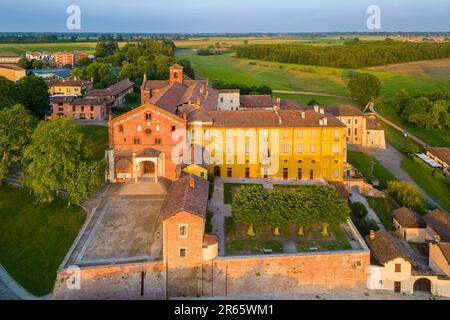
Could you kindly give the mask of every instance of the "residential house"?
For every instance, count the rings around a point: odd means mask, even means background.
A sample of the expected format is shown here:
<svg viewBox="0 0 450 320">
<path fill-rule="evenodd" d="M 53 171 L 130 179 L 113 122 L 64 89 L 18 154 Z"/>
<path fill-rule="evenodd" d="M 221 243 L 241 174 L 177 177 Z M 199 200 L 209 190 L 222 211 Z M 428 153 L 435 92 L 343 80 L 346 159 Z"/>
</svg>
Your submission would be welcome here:
<svg viewBox="0 0 450 320">
<path fill-rule="evenodd" d="M 134 82 L 127 79 L 125 79 L 116 83 L 105 89 L 92 89 L 87 92 L 86 97 L 93 97 L 110 98 L 114 99 L 114 107 L 119 107 L 125 103 L 125 98 L 126 94 L 133 92 Z"/>
<path fill-rule="evenodd" d="M 25 55 L 28 60 L 38 60 L 43 62 L 46 61 L 52 61 L 53 59 L 53 54 L 49 52 L 43 51 L 41 52 L 27 52 L 26 55 Z"/>
<path fill-rule="evenodd" d="M 104 120 L 110 113 L 111 106 L 113 102 L 112 99 L 94 98 L 67 96 L 56 96 L 51 98 L 52 112 L 51 116 L 48 118 L 65 117 L 80 120 Z"/>
<path fill-rule="evenodd" d="M 90 81 L 83 80 L 81 79 L 76 78 L 72 79 L 65 79 L 50 81 L 48 83 L 50 95 L 69 95 L 82 96 L 88 91 L 92 89 L 93 83 Z"/>
<path fill-rule="evenodd" d="M 67 52 L 63 51 L 65 52 L 57 52 L 53 53 L 53 60 L 57 66 L 69 66 L 74 67 L 80 59 L 88 57 L 88 55 L 84 53 L 76 51 L 71 52 Z"/>
<path fill-rule="evenodd" d="M 26 76 L 26 70 L 14 64 L 0 64 L 0 77 L 4 77 L 9 80 L 15 82 L 19 81 L 21 79 Z"/>
<path fill-rule="evenodd" d="M 420 215 L 406 207 L 395 209 L 392 214 L 393 218 L 393 225 L 399 237 L 411 242 L 421 243 L 425 242 L 426 237 L 427 233 L 426 225 Z"/>
<path fill-rule="evenodd" d="M 0 52 L 0 64 L 15 64 L 19 61 L 21 57 L 15 53 L 7 52 Z"/>
<path fill-rule="evenodd" d="M 426 240 L 435 241 L 433 240 L 441 241 L 450 242 L 450 216 L 439 209 L 435 209 L 423 217 L 427 227 L 427 236 Z"/>
</svg>

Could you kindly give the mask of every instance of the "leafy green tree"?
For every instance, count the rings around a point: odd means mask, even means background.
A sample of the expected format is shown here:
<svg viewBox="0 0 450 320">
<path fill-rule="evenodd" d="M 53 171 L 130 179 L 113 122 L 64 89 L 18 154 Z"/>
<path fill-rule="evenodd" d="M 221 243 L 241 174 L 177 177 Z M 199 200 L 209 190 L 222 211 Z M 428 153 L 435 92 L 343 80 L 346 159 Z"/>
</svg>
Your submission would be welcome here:
<svg viewBox="0 0 450 320">
<path fill-rule="evenodd" d="M 286 227 L 289 223 L 290 219 L 290 215 L 292 214 L 291 208 L 286 204 L 289 203 L 290 193 L 286 192 L 280 188 L 276 188 L 268 194 L 264 212 L 265 214 L 264 221 L 273 228 L 273 234 L 276 236 L 280 236 L 280 227 Z"/>
<path fill-rule="evenodd" d="M 366 217 L 368 213 L 368 211 L 366 207 L 360 202 L 355 202 L 350 204 L 350 207 L 352 215 L 360 219 L 362 219 Z"/>
<path fill-rule="evenodd" d="M 232 216 L 234 220 L 248 224 L 248 230 L 247 234 L 254 237 L 255 233 L 254 228 L 261 227 L 265 225 L 264 217 L 266 217 L 266 207 L 268 194 L 264 190 L 262 186 L 256 185 L 251 185 L 247 186 L 242 186 L 234 196 L 233 201 L 231 206 L 232 210 Z"/>
<path fill-rule="evenodd" d="M 13 104 L 13 94 L 14 82 L 11 81 L 5 78 L 0 76 L 0 109 L 9 106 Z"/>
<path fill-rule="evenodd" d="M 24 69 L 29 69 L 30 65 L 28 59 L 24 58 L 20 58 L 17 63 L 18 66 Z"/>
<path fill-rule="evenodd" d="M 43 202 L 51 202 L 60 194 L 61 189 L 65 189 L 68 193 L 69 202 L 78 204 L 83 198 L 87 198 L 95 189 L 101 185 L 104 179 L 104 170 L 105 166 L 103 161 L 91 161 L 89 152 L 83 146 L 83 135 L 71 119 L 58 119 L 40 123 L 35 130 L 31 137 L 31 143 L 24 149 L 24 162 L 25 166 L 21 177 L 25 186 L 29 187 L 39 200 Z"/>
<path fill-rule="evenodd" d="M 359 102 L 364 105 L 371 101 L 375 100 L 380 96 L 381 90 L 381 82 L 378 77 L 368 73 L 358 73 L 348 82 L 348 88 L 352 97 L 354 98 Z"/>
<path fill-rule="evenodd" d="M 50 102 L 48 87 L 46 83 L 41 79 L 34 75 L 30 75 L 32 76 L 27 76 L 18 81 L 13 88 L 13 97 L 15 102 L 21 104 L 27 108 L 35 116 L 39 117 L 49 108 Z"/>
<path fill-rule="evenodd" d="M 29 111 L 21 105 L 17 104 L 10 107 L 7 107 L 0 110 L 0 180 L 1 180 L 8 176 L 13 165 L 21 163 L 25 146 L 29 144 L 31 135 L 36 124 L 36 119 L 31 115 Z"/>
<path fill-rule="evenodd" d="M 426 203 L 416 186 L 407 182 L 397 181 L 392 181 L 388 183 L 388 190 L 391 195 L 399 201 L 402 205 L 418 212 L 424 212 Z"/>
<path fill-rule="evenodd" d="M 84 58 L 79 59 L 76 65 L 77 67 L 84 68 L 88 67 L 93 61 L 92 59 L 88 57 L 84 57 Z"/>
<path fill-rule="evenodd" d="M 116 42 L 111 41 L 107 42 L 101 42 L 97 43 L 95 51 L 95 56 L 98 58 L 106 57 L 110 55 L 113 55 L 118 48 L 118 43 Z"/>
<path fill-rule="evenodd" d="M 420 152 L 420 149 L 418 145 L 410 141 L 407 141 L 406 143 L 401 146 L 401 151 L 407 155 L 411 155 L 416 154 Z"/>
<path fill-rule="evenodd" d="M 287 203 L 291 209 L 290 220 L 298 226 L 298 230 L 297 234 L 303 237 L 305 228 L 307 228 L 311 226 L 318 221 L 319 213 L 315 205 L 313 198 L 313 189 L 309 188 L 304 188 L 292 193 Z"/>
<path fill-rule="evenodd" d="M 118 77 L 120 80 L 125 79 L 135 79 L 139 74 L 138 70 L 136 65 L 128 62 L 126 61 L 124 61 L 122 65 L 122 68 L 120 72 L 119 73 Z"/>
<path fill-rule="evenodd" d="M 317 188 L 313 196 L 315 201 L 316 207 L 319 213 L 319 220 L 322 224 L 323 228 L 322 235 L 326 237 L 328 236 L 328 227 L 334 225 L 338 225 L 346 221 L 350 216 L 350 209 L 348 204 L 346 200 L 340 196 L 332 186 L 326 185 Z"/>
<path fill-rule="evenodd" d="M 408 92 L 404 89 L 403 89 L 398 92 L 397 92 L 392 101 L 394 108 L 397 113 L 401 113 L 411 101 L 411 97 Z"/>
</svg>

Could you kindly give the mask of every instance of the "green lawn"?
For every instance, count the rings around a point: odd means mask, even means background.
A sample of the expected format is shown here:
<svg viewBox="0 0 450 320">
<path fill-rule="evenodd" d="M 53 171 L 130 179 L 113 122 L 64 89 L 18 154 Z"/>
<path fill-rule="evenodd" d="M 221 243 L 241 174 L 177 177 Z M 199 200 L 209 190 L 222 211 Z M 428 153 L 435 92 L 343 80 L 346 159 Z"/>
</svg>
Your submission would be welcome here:
<svg viewBox="0 0 450 320">
<path fill-rule="evenodd" d="M 50 204 L 36 204 L 36 199 L 25 190 L 6 185 L 0 187 L 0 262 L 17 282 L 30 292 L 38 296 L 50 293 L 55 282 L 57 269 L 61 263 L 79 231 L 86 217 L 84 210 L 75 206 L 68 207 L 67 202 L 59 198 Z"/>
<path fill-rule="evenodd" d="M 387 184 L 389 181 L 396 180 L 392 173 L 379 163 L 376 159 L 365 153 L 361 152 L 352 151 L 348 151 L 348 162 L 354 166 L 364 177 L 371 184 L 374 180 L 379 180 L 379 188 L 383 190 L 387 188 Z"/>
<path fill-rule="evenodd" d="M 312 100 L 317 101 L 321 106 L 340 105 L 350 105 L 356 108 L 361 109 L 357 102 L 353 100 L 334 97 L 330 97 L 313 95 L 307 95 L 285 94 L 275 93 L 274 96 L 279 97 L 285 99 L 296 101 L 298 104 L 303 106 L 308 104 Z"/>
<path fill-rule="evenodd" d="M 283 248 L 281 243 L 276 241 L 254 240 L 235 240 L 230 242 L 227 242 L 226 247 L 226 251 L 227 255 L 242 254 L 261 254 L 263 249 L 272 249 L 272 253 L 283 253 Z"/>
<path fill-rule="evenodd" d="M 108 127 L 95 125 L 80 125 L 79 127 L 81 132 L 83 133 L 86 139 L 87 143 L 87 147 L 92 153 L 93 158 L 96 160 L 100 160 L 105 158 L 105 151 L 108 146 Z"/>
<path fill-rule="evenodd" d="M 16 44 L 0 44 L 0 52 L 13 52 L 19 54 L 24 54 L 29 51 L 46 51 L 50 52 L 65 51 L 72 51 L 76 50 L 82 52 L 90 54 L 94 54 L 95 52 L 96 42 L 68 42 L 66 43 L 38 43 Z M 126 42 L 120 42 L 118 46 L 124 46 Z"/>
<path fill-rule="evenodd" d="M 262 185 L 260 184 L 254 184 L 246 183 L 248 184 L 242 183 L 224 183 L 224 203 L 227 204 L 231 204 L 232 202 L 232 197 L 235 191 L 236 192 L 241 186 L 246 185 Z"/>
<path fill-rule="evenodd" d="M 408 157 L 404 157 L 403 161 L 401 166 L 416 183 L 443 208 L 450 213 L 450 180 L 444 177 L 438 172 L 433 173 L 434 170 L 429 166 L 417 158 L 412 159 Z"/>
<path fill-rule="evenodd" d="M 377 107 L 377 111 L 391 121 L 403 128 L 407 131 L 423 140 L 429 144 L 433 146 L 440 147 L 446 147 L 450 146 L 450 130 L 440 130 L 421 128 L 414 125 L 408 122 L 403 119 L 394 111 L 390 105 L 385 104 Z"/>
<path fill-rule="evenodd" d="M 392 214 L 391 216 L 392 211 L 399 207 L 388 197 L 385 198 L 367 197 L 367 200 L 370 206 L 377 214 L 383 224 L 387 230 L 393 230 Z"/>
<path fill-rule="evenodd" d="M 300 252 L 311 252 L 310 248 L 315 247 L 319 249 L 316 251 L 330 251 L 343 250 L 347 250 L 352 248 L 347 238 L 344 233 L 344 232 L 340 226 L 331 226 L 329 229 L 330 235 L 334 236 L 336 240 L 334 241 L 311 241 L 304 239 L 301 241 L 297 242 L 297 250 Z"/>
</svg>

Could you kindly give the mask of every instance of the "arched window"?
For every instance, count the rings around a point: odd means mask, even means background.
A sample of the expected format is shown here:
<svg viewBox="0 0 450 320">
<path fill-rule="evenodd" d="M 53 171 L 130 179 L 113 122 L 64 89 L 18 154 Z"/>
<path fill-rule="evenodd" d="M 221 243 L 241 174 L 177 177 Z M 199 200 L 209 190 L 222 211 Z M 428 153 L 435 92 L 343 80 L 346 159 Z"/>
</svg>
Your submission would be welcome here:
<svg viewBox="0 0 450 320">
<path fill-rule="evenodd" d="M 142 127 L 139 123 L 139 125 L 137 125 L 137 130 L 136 128 L 137 132 L 142 132 Z"/>
<path fill-rule="evenodd" d="M 160 130 L 160 125 L 158 124 L 156 124 L 155 129 L 156 132 L 159 132 Z"/>
</svg>

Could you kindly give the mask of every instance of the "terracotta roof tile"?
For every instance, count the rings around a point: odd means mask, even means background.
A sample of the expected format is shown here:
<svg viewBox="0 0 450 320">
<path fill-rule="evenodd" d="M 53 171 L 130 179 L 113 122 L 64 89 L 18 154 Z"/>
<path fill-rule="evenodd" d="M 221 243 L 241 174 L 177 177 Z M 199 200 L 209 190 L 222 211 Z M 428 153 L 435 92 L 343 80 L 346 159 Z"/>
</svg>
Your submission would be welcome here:
<svg viewBox="0 0 450 320">
<path fill-rule="evenodd" d="M 60 80 L 49 81 L 49 86 L 66 86 L 79 87 L 83 87 L 88 86 L 92 84 L 92 82 L 80 79 L 64 79 Z"/>
<path fill-rule="evenodd" d="M 186 175 L 173 182 L 169 190 L 160 212 L 160 219 L 165 220 L 179 212 L 184 211 L 200 217 L 205 218 L 207 213 L 207 207 L 209 187 L 209 182 L 206 180 L 194 175 Z"/>
<path fill-rule="evenodd" d="M 450 243 L 443 242 L 439 242 L 438 245 L 438 246 L 442 253 L 448 264 L 450 264 Z"/>
<path fill-rule="evenodd" d="M 14 64 L 0 64 L 0 68 L 7 69 L 15 70 L 17 71 L 26 70 Z"/>
<path fill-rule="evenodd" d="M 440 236 L 442 241 L 450 241 L 450 219 L 449 215 L 445 213 L 438 209 L 436 209 L 431 212 L 425 215 L 423 219 L 427 225 L 431 228 Z"/>
<path fill-rule="evenodd" d="M 371 258 L 377 263 L 383 265 L 397 258 L 402 258 L 409 262 L 415 266 L 416 264 L 405 248 L 389 233 L 385 231 L 380 231 L 375 233 L 375 239 L 371 239 L 370 235 L 366 237 L 366 241 L 370 249 L 371 253 Z"/>
<path fill-rule="evenodd" d="M 393 211 L 393 214 L 392 214 L 395 219 L 402 227 L 407 228 L 426 228 L 426 225 L 420 216 L 415 212 L 414 212 L 408 208 L 404 207 L 397 209 Z"/>
<path fill-rule="evenodd" d="M 428 147 L 430 148 L 426 148 L 426 150 L 443 161 L 449 165 L 450 165 L 450 148 L 444 147 Z"/>
<path fill-rule="evenodd" d="M 347 105 L 342 105 L 338 106 L 325 106 L 324 108 L 326 112 L 332 114 L 337 117 L 340 116 L 364 116 L 365 114 L 360 110 L 355 107 Z"/>
<path fill-rule="evenodd" d="M 89 91 L 88 91 L 87 95 L 90 96 L 115 96 L 120 94 L 128 90 L 134 86 L 134 82 L 131 81 L 127 79 L 125 79 L 116 83 L 105 89 L 93 89 Z"/>
</svg>

